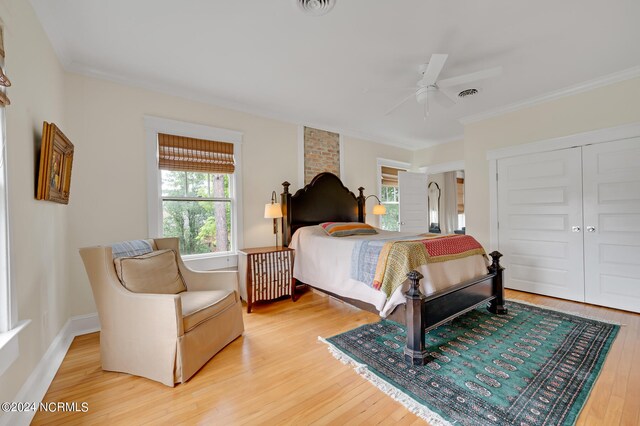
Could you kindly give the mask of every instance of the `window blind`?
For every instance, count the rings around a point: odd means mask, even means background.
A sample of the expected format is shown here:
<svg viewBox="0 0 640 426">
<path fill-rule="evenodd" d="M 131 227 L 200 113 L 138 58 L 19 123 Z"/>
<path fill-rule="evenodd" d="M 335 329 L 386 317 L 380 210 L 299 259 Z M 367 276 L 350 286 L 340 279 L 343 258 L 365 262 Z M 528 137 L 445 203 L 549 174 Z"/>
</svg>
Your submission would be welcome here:
<svg viewBox="0 0 640 426">
<path fill-rule="evenodd" d="M 457 213 L 460 214 L 464 213 L 464 178 L 456 178 L 457 196 Z"/>
<path fill-rule="evenodd" d="M 386 166 L 382 166 L 381 169 L 382 185 L 386 186 L 390 186 L 397 187 L 398 185 L 398 171 L 407 171 L 405 170 Z"/>
<path fill-rule="evenodd" d="M 159 133 L 158 136 L 159 158 L 159 168 L 165 170 L 179 171 L 232 174 L 235 170 L 234 155 L 234 145 L 231 143 L 192 138 Z"/>
</svg>

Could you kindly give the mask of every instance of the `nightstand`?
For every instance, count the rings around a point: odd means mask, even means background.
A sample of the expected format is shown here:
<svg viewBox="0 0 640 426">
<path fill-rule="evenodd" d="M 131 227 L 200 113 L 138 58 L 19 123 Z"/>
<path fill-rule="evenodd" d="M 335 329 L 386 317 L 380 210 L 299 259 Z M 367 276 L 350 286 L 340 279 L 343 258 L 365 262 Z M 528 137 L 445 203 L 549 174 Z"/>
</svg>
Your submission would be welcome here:
<svg viewBox="0 0 640 426">
<path fill-rule="evenodd" d="M 239 250 L 238 265 L 241 297 L 247 302 L 247 312 L 250 313 L 254 302 L 273 300 L 289 295 L 294 302 L 295 281 L 293 276 L 294 250 L 287 247 L 272 247 L 247 248 Z"/>
</svg>

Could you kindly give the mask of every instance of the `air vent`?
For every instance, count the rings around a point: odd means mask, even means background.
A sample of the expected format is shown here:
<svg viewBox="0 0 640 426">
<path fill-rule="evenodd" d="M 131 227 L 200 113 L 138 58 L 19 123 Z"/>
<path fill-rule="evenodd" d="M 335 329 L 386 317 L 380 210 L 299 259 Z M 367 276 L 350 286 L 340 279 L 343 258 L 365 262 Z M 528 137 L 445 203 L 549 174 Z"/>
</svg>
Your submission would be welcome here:
<svg viewBox="0 0 640 426">
<path fill-rule="evenodd" d="M 470 88 L 462 91 L 457 95 L 461 98 L 466 98 L 464 97 L 472 96 L 478 93 L 478 90 L 474 88 Z"/>
<path fill-rule="evenodd" d="M 306 14 L 314 16 L 320 16 L 325 14 L 329 12 L 333 8 L 335 4 L 335 0 L 296 0 L 297 3 L 300 9 L 302 9 Z"/>
</svg>

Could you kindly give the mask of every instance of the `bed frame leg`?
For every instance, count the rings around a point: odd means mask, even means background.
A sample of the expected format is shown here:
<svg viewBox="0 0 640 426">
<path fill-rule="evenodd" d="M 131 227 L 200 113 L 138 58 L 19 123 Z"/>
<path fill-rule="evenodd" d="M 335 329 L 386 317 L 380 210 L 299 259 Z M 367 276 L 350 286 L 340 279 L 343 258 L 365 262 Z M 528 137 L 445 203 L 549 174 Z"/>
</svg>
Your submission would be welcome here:
<svg viewBox="0 0 640 426">
<path fill-rule="evenodd" d="M 505 306 L 504 294 L 503 275 L 504 268 L 500 266 L 499 259 L 503 256 L 499 251 L 494 251 L 490 253 L 492 259 L 492 263 L 488 268 L 490 273 L 494 273 L 496 274 L 493 279 L 493 292 L 496 297 L 491 300 L 487 308 L 492 313 L 502 315 L 507 314 L 508 310 Z"/>
<path fill-rule="evenodd" d="M 407 276 L 410 281 L 410 289 L 404 294 L 407 300 L 406 305 L 406 320 L 407 338 L 406 345 L 404 349 L 404 358 L 407 363 L 413 365 L 424 365 L 427 357 L 427 353 L 425 349 L 425 328 L 423 322 L 423 301 L 424 297 L 419 288 L 419 282 L 424 276 L 415 270 L 408 273 Z"/>
</svg>

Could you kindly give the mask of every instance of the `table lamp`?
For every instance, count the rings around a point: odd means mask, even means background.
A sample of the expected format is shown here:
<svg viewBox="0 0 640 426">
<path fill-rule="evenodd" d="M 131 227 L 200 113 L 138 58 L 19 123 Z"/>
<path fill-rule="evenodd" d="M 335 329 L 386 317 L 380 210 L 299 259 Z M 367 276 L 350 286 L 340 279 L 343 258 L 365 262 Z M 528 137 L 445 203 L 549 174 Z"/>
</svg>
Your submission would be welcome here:
<svg viewBox="0 0 640 426">
<path fill-rule="evenodd" d="M 277 223 L 276 219 L 283 217 L 282 211 L 281 204 L 276 202 L 276 195 L 275 191 L 272 191 L 271 203 L 265 204 L 264 217 L 268 219 L 273 219 L 273 232 L 275 236 L 275 246 L 278 246 Z"/>
<path fill-rule="evenodd" d="M 385 215 L 386 213 L 386 208 L 383 204 L 382 205 L 380 200 L 377 196 L 372 194 L 372 195 L 367 196 L 365 199 L 365 203 L 368 198 L 373 197 L 378 201 L 378 204 L 374 205 L 372 213 L 375 215 Z"/>
</svg>

